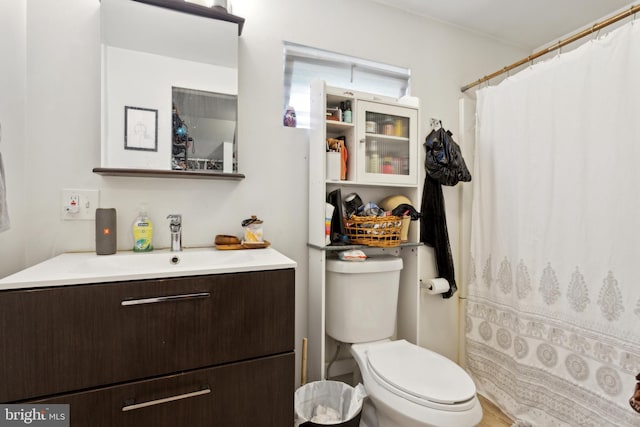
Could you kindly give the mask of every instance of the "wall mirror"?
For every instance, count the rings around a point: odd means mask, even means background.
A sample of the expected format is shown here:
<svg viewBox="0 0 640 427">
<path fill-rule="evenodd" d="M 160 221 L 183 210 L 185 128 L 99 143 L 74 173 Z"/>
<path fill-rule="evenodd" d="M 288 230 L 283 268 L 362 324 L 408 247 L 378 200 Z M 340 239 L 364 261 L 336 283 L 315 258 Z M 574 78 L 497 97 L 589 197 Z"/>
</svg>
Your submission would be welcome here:
<svg viewBox="0 0 640 427">
<path fill-rule="evenodd" d="M 237 129 L 237 96 L 220 93 L 214 93 L 186 88 L 172 87 L 172 170 L 220 171 L 224 173 L 232 173 L 237 171 L 235 144 Z"/>
<path fill-rule="evenodd" d="M 238 171 L 237 154 L 237 74 L 238 23 L 190 14 L 131 0 L 101 0 L 102 102 L 101 119 L 101 168 L 95 168 L 94 172 L 109 175 L 171 176 L 173 171 L 179 175 L 192 174 L 243 177 Z M 151 130 L 145 134 L 145 149 L 134 149 L 126 143 L 129 132 L 151 128 L 152 118 L 157 119 L 155 134 Z M 142 117 L 141 123 L 127 122 L 127 113 L 131 117 Z M 145 115 L 130 115 L 131 111 L 143 111 Z"/>
</svg>

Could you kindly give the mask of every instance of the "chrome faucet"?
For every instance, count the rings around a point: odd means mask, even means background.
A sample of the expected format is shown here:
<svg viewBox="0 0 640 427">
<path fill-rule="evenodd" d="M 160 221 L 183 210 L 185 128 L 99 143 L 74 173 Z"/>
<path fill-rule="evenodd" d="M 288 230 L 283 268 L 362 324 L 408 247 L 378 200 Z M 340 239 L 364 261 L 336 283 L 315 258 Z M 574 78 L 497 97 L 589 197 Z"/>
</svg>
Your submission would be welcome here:
<svg viewBox="0 0 640 427">
<path fill-rule="evenodd" d="M 171 214 L 166 217 L 170 220 L 171 244 L 171 251 L 182 251 L 182 240 L 181 236 L 182 222 L 182 218 L 181 214 Z"/>
</svg>

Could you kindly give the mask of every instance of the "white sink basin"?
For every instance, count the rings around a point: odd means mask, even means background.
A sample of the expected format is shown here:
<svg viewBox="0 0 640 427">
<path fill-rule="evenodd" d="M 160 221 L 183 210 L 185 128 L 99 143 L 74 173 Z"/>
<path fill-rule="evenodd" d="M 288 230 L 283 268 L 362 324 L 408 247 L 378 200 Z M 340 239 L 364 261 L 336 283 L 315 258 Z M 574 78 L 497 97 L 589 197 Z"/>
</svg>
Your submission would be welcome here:
<svg viewBox="0 0 640 427">
<path fill-rule="evenodd" d="M 120 252 L 113 255 L 100 256 L 93 253 L 66 253 L 55 257 L 0 280 L 0 289 L 12 289 L 132 280 L 240 272 L 249 271 L 270 270 L 297 267 L 295 262 L 271 248 L 243 250 L 227 250 L 221 251 L 214 248 L 202 248 L 198 249 L 186 249 L 180 253 L 163 250 L 146 253 Z"/>
<path fill-rule="evenodd" d="M 256 258 L 246 251 L 188 250 L 180 252 L 160 252 L 140 253 L 130 252 L 118 253 L 111 256 L 94 256 L 77 261 L 81 262 L 70 264 L 70 271 L 84 274 L 89 273 L 108 274 L 114 271 L 122 273 L 128 272 L 132 274 L 142 271 L 151 271 L 156 272 L 210 268 L 222 266 L 245 264 L 253 262 Z"/>
</svg>

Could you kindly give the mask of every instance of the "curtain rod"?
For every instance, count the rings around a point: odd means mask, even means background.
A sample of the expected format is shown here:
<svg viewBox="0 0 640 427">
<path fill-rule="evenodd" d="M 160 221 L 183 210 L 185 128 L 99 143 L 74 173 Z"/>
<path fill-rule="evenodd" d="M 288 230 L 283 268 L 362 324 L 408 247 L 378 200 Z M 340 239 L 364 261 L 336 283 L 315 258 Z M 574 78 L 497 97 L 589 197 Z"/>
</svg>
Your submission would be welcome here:
<svg viewBox="0 0 640 427">
<path fill-rule="evenodd" d="M 629 9 L 607 19 L 573 35 L 563 40 L 561 40 L 549 47 L 536 52 L 531 55 L 482 78 L 481 78 L 474 82 L 466 85 L 461 88 L 461 92 L 464 92 L 471 88 L 509 71 L 522 65 L 532 61 L 548 53 L 558 49 L 579 39 L 589 35 L 618 21 L 634 14 L 640 11 L 640 4 L 633 6 Z"/>
</svg>

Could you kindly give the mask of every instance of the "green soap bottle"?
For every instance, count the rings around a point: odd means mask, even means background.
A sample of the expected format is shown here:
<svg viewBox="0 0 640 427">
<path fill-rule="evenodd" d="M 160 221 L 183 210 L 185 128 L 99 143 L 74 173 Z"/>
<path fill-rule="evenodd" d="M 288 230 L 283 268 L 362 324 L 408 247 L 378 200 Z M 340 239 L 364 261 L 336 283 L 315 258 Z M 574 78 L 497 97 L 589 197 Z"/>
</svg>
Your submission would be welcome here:
<svg viewBox="0 0 640 427">
<path fill-rule="evenodd" d="M 152 222 L 148 216 L 146 209 L 144 207 L 140 209 L 138 217 L 134 221 L 132 229 L 133 233 L 134 244 L 133 251 L 136 252 L 147 252 L 153 250 L 152 240 L 153 230 Z"/>
</svg>

